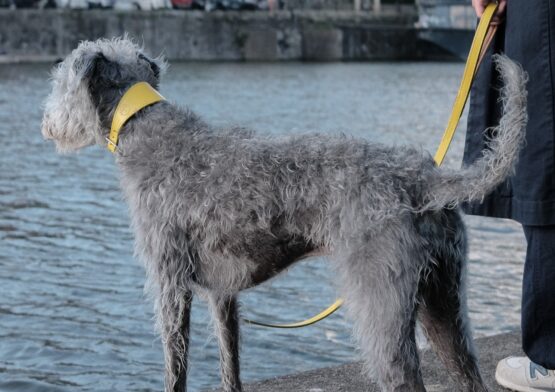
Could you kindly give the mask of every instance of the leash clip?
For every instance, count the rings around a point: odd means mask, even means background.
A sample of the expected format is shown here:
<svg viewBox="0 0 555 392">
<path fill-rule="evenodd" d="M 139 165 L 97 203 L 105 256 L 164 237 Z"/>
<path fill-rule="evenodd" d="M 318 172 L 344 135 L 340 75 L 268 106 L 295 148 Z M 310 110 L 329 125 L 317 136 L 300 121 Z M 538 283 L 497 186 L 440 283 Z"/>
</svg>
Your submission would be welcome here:
<svg viewBox="0 0 555 392">
<path fill-rule="evenodd" d="M 111 140 L 107 137 L 105 137 L 106 143 L 107 141 L 108 148 L 111 152 L 115 153 L 116 152 L 121 153 L 121 151 L 117 145 Z"/>
</svg>

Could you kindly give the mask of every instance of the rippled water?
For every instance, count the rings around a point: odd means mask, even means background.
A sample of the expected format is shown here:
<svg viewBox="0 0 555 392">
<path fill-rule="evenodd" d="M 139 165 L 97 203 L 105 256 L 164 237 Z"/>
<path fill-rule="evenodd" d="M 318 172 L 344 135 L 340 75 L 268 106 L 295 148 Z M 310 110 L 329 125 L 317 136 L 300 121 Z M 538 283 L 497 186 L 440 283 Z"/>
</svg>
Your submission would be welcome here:
<svg viewBox="0 0 555 392">
<path fill-rule="evenodd" d="M 0 66 L 0 391 L 149 391 L 162 389 L 162 347 L 153 333 L 151 306 L 142 296 L 143 270 L 132 256 L 132 237 L 128 228 L 129 218 L 118 189 L 116 169 L 110 154 L 101 148 L 90 148 L 75 155 L 59 156 L 40 136 L 41 103 L 48 91 L 48 66 Z M 162 84 L 162 91 L 169 99 L 188 105 L 210 121 L 220 124 L 242 124 L 262 131 L 290 133 L 309 130 L 341 131 L 381 142 L 421 144 L 432 151 L 438 141 L 456 92 L 462 64 L 382 64 L 174 64 Z M 525 244 L 519 225 L 508 221 L 467 217 L 470 232 L 469 307 L 476 335 L 488 335 L 517 328 L 519 323 L 521 275 Z M 346 362 L 355 358 L 348 325 L 339 314 L 311 328 L 289 331 L 243 327 L 242 372 L 246 381 Z M 292 321 L 314 314 L 335 298 L 325 261 L 315 260 L 296 266 L 284 277 L 241 296 L 244 313 L 263 320 Z M 196 302 L 193 314 L 190 383 L 192 392 L 219 384 L 216 342 L 209 335 L 209 319 L 204 305 Z M 460 132 L 446 163 L 459 166 L 463 136 Z"/>
</svg>

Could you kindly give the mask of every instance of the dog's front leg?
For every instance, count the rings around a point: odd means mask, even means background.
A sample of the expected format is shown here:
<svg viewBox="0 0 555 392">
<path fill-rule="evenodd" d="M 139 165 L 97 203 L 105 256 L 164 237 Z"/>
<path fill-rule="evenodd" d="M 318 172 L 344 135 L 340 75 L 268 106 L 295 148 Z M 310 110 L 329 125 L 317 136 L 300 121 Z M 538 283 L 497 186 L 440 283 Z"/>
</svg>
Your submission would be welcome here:
<svg viewBox="0 0 555 392">
<path fill-rule="evenodd" d="M 186 380 L 187 376 L 189 336 L 191 305 L 193 296 L 191 292 L 179 290 L 179 293 L 172 293 L 166 292 L 158 305 L 158 315 L 162 333 L 162 338 L 164 346 L 165 366 L 165 392 L 187 392 Z"/>
<path fill-rule="evenodd" d="M 221 297 L 213 294 L 210 299 L 210 303 L 213 316 L 216 334 L 219 342 L 220 354 L 220 360 L 222 383 L 223 390 L 226 392 L 242 392 L 242 387 L 240 377 L 239 350 L 239 315 L 237 301 L 235 296 L 227 296 Z"/>
</svg>

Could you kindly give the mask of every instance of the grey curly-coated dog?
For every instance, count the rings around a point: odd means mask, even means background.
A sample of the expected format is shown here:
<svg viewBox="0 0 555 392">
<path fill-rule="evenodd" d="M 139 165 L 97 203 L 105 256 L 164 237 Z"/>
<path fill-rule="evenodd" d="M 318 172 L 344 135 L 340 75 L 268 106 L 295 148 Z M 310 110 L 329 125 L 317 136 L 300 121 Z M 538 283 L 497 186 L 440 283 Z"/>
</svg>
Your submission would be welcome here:
<svg viewBox="0 0 555 392">
<path fill-rule="evenodd" d="M 190 311 L 193 293 L 208 298 L 219 340 L 223 389 L 228 392 L 242 390 L 239 373 L 239 322 L 237 293 L 268 280 L 296 261 L 316 252 L 329 254 L 365 363 L 366 372 L 377 380 L 384 391 L 424 391 L 414 330 L 419 319 L 433 347 L 459 383 L 462 391 L 486 391 L 473 350 L 465 297 L 466 234 L 457 206 L 464 201 L 479 200 L 512 172 L 523 139 L 526 120 L 525 74 L 520 67 L 505 57 L 496 57 L 503 79 L 504 115 L 483 157 L 473 165 L 458 171 L 436 167 L 430 155 L 409 147 L 390 147 L 355 138 L 314 134 L 276 137 L 259 135 L 242 128 L 216 129 L 188 110 L 164 101 L 145 108 L 125 124 L 115 158 L 121 171 L 121 184 L 130 207 L 138 254 L 144 261 L 165 352 L 165 391 L 185 391 Z M 105 146 L 114 110 L 123 93 L 135 82 L 146 81 L 156 88 L 165 65 L 160 59 L 148 58 L 138 46 L 126 38 L 83 43 L 53 70 L 53 90 L 46 102 L 42 130 L 44 137 L 54 140 L 60 151 L 71 151 L 93 144 Z"/>
</svg>

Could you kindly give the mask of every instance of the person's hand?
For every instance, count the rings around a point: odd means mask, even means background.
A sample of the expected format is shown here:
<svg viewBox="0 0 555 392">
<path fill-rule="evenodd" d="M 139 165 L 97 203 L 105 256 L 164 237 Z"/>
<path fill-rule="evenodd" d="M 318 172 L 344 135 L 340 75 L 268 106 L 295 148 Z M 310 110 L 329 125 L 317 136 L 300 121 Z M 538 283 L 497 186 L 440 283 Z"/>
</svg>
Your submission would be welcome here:
<svg viewBox="0 0 555 392">
<path fill-rule="evenodd" d="M 499 23 L 503 20 L 506 7 L 508 0 L 498 0 L 498 7 L 492 23 Z M 472 5 L 478 17 L 481 17 L 486 7 L 490 3 L 494 0 L 472 0 Z"/>
</svg>

